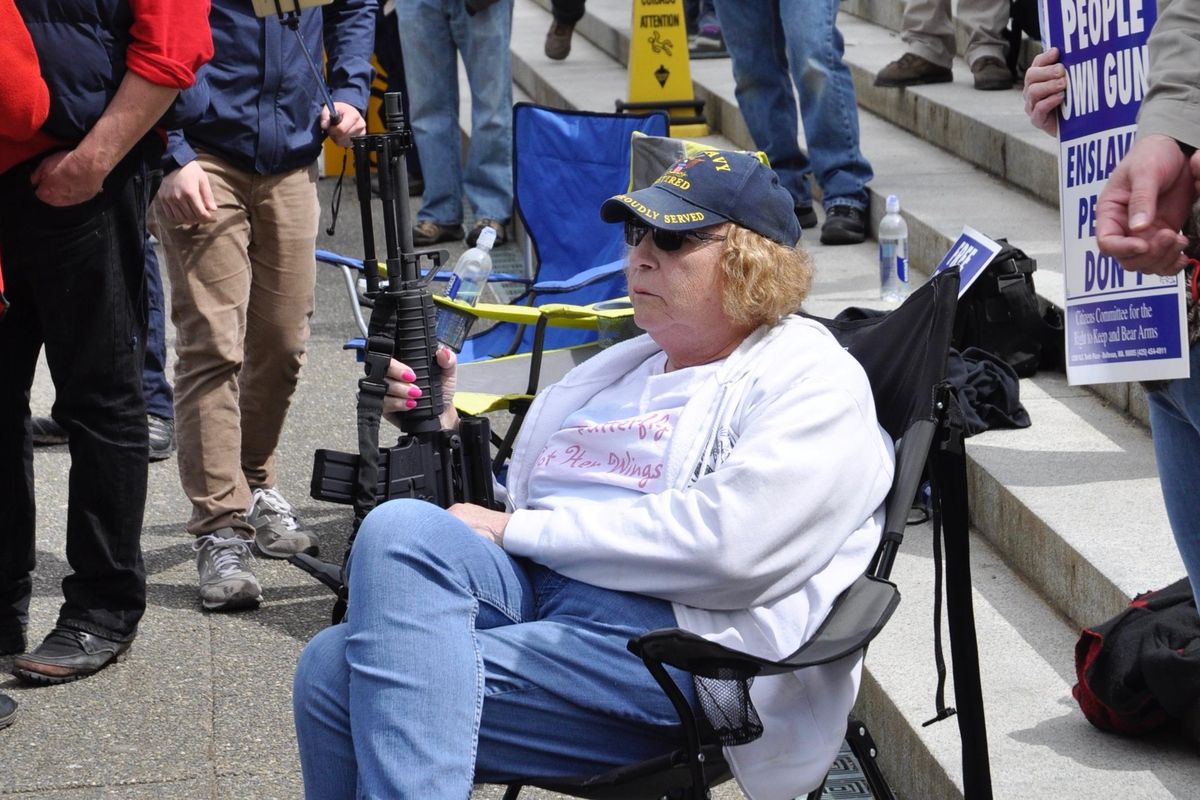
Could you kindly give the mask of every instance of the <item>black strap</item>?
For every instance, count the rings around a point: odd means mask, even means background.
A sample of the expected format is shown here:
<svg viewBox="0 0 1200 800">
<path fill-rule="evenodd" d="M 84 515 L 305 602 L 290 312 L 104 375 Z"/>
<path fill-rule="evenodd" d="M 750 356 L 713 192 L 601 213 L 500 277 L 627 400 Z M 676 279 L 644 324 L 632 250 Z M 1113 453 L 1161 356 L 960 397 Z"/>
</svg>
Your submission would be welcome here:
<svg viewBox="0 0 1200 800">
<path fill-rule="evenodd" d="M 942 642 L 943 577 L 942 516 L 940 505 L 941 501 L 941 488 L 934 476 L 931 480 L 932 500 L 932 519 L 934 574 L 934 591 L 933 624 L 935 668 L 937 675 L 937 686 L 935 692 L 935 716 L 921 724 L 923 728 L 957 714 L 956 709 L 945 705 L 945 693 L 947 673 Z"/>
<path fill-rule="evenodd" d="M 962 413 L 954 393 L 943 391 L 942 398 L 945 414 L 942 428 L 946 435 L 931 453 L 931 466 L 938 486 L 942 537 L 945 549 L 946 604 L 953 668 L 957 716 L 962 744 L 964 796 L 967 800 L 992 800 L 992 788 L 974 616 L 969 558 L 967 484 Z"/>
<path fill-rule="evenodd" d="M 357 424 L 359 448 L 358 469 L 353 503 L 355 514 L 353 533 L 357 533 L 358 528 L 365 516 L 375 507 L 379 470 L 379 429 L 387 388 L 386 375 L 394 349 L 397 307 L 394 298 L 385 292 L 376 297 L 368 326 L 368 336 L 364 356 L 365 376 L 360 379 L 357 406 Z"/>
<path fill-rule="evenodd" d="M 1009 5 L 1010 15 L 1008 29 L 1004 31 L 1007 47 L 1005 57 L 1006 64 L 1015 79 L 1018 75 L 1017 69 L 1023 36 L 1023 27 L 1018 16 L 1019 12 L 1017 0 L 1010 0 Z"/>
</svg>

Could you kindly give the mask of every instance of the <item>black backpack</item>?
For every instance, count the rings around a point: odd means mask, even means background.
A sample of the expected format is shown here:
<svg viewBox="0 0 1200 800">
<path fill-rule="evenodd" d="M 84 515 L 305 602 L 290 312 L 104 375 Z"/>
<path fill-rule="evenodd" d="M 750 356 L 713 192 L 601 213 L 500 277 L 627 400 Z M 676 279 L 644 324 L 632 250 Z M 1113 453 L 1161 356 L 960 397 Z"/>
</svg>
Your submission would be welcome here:
<svg viewBox="0 0 1200 800">
<path fill-rule="evenodd" d="M 996 239 L 1003 248 L 958 302 L 952 346 L 961 352 L 969 347 L 977 347 L 995 355 L 1012 367 L 1020 377 L 1030 377 L 1039 369 L 1061 369 L 1063 362 L 1063 321 L 1061 311 L 1036 295 L 1033 278 L 1037 261 L 1003 239 Z"/>
</svg>

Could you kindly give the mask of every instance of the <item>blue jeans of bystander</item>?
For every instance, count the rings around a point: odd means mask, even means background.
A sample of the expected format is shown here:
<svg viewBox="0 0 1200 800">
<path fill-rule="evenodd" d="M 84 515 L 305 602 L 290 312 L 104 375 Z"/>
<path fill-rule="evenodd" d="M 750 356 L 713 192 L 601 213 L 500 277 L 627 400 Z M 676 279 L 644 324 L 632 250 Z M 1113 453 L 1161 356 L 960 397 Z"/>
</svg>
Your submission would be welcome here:
<svg viewBox="0 0 1200 800">
<path fill-rule="evenodd" d="M 508 221 L 512 212 L 512 77 L 509 47 L 511 36 L 513 0 L 501 0 L 470 16 L 462 0 L 398 0 L 396 17 L 400 33 L 413 131 L 420 154 L 425 187 L 417 220 L 430 220 L 446 226 L 464 221 L 462 199 L 464 192 L 477 217 Z M 471 135 L 465 167 L 461 163 L 457 54 L 462 56 L 471 90 Z"/>
<path fill-rule="evenodd" d="M 166 376 L 166 335 L 164 291 L 159 262 L 153 245 L 147 236 L 145 247 L 145 275 L 148 304 L 148 323 L 146 341 L 146 352 L 143 370 L 143 390 L 147 413 L 166 419 L 174 419 L 173 396 L 172 388 Z"/>
<path fill-rule="evenodd" d="M 824 208 L 840 203 L 862 209 L 868 208 L 867 184 L 874 175 L 860 148 L 857 104 L 852 79 L 843 60 L 844 42 L 836 26 L 838 0 L 717 0 L 716 9 L 734 72 L 739 107 L 757 147 L 764 151 L 798 206 L 813 201 L 809 177 L 814 176 L 823 193 Z M 798 145 L 799 130 L 793 80 L 799 95 L 800 119 L 803 123 L 808 155 Z"/>
<path fill-rule="evenodd" d="M 366 798 L 468 797 L 473 782 L 504 782 L 518 777 L 583 775 L 668 752 L 680 745 L 678 716 L 640 661 L 626 650 L 627 640 L 648 630 L 677 624 L 669 602 L 600 588 L 572 580 L 527 560 L 512 557 L 446 512 L 424 501 L 398 500 L 375 509 L 361 527 L 349 562 L 350 598 L 348 621 L 319 632 L 302 654 L 295 678 L 294 709 L 306 796 L 326 800 Z M 695 702 L 690 681 L 676 673 L 676 679 Z"/>
<path fill-rule="evenodd" d="M 1195 482 L 1200 476 L 1200 345 L 1191 349 L 1191 378 L 1173 380 L 1163 389 L 1148 394 L 1156 458 L 1165 505 L 1175 539 L 1200 608 L 1200 493 Z"/>
</svg>

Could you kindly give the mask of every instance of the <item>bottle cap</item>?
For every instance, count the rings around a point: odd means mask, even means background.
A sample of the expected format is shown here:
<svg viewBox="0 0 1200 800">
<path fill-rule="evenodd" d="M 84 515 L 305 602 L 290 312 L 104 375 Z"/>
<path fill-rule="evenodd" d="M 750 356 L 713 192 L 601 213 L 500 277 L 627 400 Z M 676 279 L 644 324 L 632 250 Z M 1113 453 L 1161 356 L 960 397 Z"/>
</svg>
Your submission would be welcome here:
<svg viewBox="0 0 1200 800">
<path fill-rule="evenodd" d="M 484 250 L 490 250 L 493 246 L 495 242 L 497 234 L 496 230 L 490 226 L 482 228 L 476 243 L 476 246 Z"/>
<path fill-rule="evenodd" d="M 900 205 L 898 195 L 888 195 L 886 202 L 886 213 L 891 214 L 900 212 Z"/>
</svg>

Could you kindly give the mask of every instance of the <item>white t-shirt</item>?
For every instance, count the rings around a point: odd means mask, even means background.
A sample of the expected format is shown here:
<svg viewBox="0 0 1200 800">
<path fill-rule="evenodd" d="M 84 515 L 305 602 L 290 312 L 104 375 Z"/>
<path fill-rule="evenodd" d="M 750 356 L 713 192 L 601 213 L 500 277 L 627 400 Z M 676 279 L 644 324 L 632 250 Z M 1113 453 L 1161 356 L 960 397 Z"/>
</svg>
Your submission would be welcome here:
<svg viewBox="0 0 1200 800">
<path fill-rule="evenodd" d="M 553 510 L 568 502 L 590 501 L 597 502 L 638 494 L 655 493 L 664 490 L 663 465 L 668 443 L 681 410 L 701 382 L 711 379 L 722 361 L 665 372 L 666 354 L 657 352 L 617 381 L 596 394 L 588 403 L 565 419 L 562 428 L 549 438 L 530 473 L 528 508 Z"/>
</svg>

